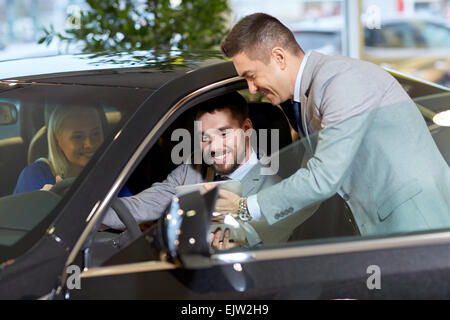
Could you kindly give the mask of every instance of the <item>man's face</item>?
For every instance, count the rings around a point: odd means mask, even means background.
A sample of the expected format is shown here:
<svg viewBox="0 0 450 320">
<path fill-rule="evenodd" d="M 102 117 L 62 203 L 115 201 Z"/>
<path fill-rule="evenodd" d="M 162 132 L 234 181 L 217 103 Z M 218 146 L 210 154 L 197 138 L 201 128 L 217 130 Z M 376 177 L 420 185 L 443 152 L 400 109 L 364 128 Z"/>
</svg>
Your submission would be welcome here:
<svg viewBox="0 0 450 320">
<path fill-rule="evenodd" d="M 205 113 L 196 119 L 200 122 L 202 139 L 201 146 L 205 162 L 212 165 L 218 174 L 223 175 L 229 174 L 245 162 L 249 156 L 249 147 L 248 138 L 245 138 L 245 132 L 253 127 L 249 118 L 240 123 L 239 119 L 235 119 L 229 109 L 223 109 L 221 110 L 215 110 L 214 113 Z"/>
<path fill-rule="evenodd" d="M 264 95 L 273 104 L 279 104 L 291 98 L 289 78 L 285 69 L 279 62 L 278 64 L 275 56 L 271 55 L 269 63 L 266 65 L 262 60 L 249 58 L 245 50 L 232 57 L 235 68 L 238 74 L 246 79 L 251 94 L 255 94 L 259 92 Z"/>
</svg>

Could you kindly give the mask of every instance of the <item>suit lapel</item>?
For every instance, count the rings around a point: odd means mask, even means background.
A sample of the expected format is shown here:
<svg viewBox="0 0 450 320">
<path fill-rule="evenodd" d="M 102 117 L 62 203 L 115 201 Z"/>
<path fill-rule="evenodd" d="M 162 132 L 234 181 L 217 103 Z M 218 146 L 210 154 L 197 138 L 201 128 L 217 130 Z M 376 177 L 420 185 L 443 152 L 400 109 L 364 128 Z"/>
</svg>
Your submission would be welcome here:
<svg viewBox="0 0 450 320">
<path fill-rule="evenodd" d="M 303 72 L 301 80 L 300 93 L 303 97 L 310 87 L 313 79 L 313 74 L 317 64 L 321 59 L 324 56 L 318 52 L 312 51 L 309 56 L 305 66 Z"/>
<path fill-rule="evenodd" d="M 308 95 L 313 79 L 314 71 L 317 65 L 323 57 L 324 55 L 314 51 L 312 51 L 309 56 L 303 71 L 301 82 L 300 91 L 301 113 L 302 122 L 304 127 L 307 132 L 311 127 L 309 121 L 312 119 L 307 119 L 306 115 L 308 114 L 308 110 L 306 110 L 308 105 Z M 307 136 L 309 134 L 306 132 Z"/>
</svg>

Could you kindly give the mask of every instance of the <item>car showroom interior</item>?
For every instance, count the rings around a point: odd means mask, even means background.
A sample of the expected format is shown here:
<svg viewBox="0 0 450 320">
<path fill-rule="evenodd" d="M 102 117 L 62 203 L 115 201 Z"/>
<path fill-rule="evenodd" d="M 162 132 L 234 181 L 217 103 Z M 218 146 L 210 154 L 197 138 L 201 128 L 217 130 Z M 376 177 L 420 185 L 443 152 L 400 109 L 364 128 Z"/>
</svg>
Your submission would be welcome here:
<svg viewBox="0 0 450 320">
<path fill-rule="evenodd" d="M 0 0 L 0 300 L 147 300 L 151 309 L 164 306 L 169 318 L 278 318 L 279 314 L 299 312 L 298 300 L 450 300 L 450 0 Z"/>
</svg>

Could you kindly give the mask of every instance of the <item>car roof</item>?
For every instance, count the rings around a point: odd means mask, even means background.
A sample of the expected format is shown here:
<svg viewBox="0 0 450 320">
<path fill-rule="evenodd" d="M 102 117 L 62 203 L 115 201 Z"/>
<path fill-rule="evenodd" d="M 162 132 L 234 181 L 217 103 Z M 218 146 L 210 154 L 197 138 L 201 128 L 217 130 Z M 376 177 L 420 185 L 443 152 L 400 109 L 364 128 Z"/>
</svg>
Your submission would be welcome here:
<svg viewBox="0 0 450 320">
<path fill-rule="evenodd" d="M 224 56 L 219 51 L 209 51 L 185 52 L 177 51 L 158 53 L 151 51 L 139 51 L 130 53 L 107 53 L 62 55 L 12 60 L 0 61 L 0 79 L 9 82 L 29 82 L 68 84 L 114 86 L 156 89 L 166 82 L 181 75 L 207 65 L 223 62 Z"/>
</svg>

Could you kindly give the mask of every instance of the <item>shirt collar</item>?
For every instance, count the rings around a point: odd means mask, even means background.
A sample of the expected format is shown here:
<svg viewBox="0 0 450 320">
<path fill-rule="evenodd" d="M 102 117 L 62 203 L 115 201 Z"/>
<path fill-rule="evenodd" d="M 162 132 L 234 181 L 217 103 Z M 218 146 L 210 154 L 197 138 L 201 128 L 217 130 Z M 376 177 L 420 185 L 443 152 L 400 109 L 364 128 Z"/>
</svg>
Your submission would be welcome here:
<svg viewBox="0 0 450 320">
<path fill-rule="evenodd" d="M 258 159 L 256 154 L 252 148 L 252 151 L 248 161 L 243 164 L 238 168 L 230 174 L 227 176 L 231 179 L 242 180 L 251 169 L 258 163 Z"/>
<path fill-rule="evenodd" d="M 299 68 L 299 69 L 296 80 L 294 90 L 293 100 L 300 103 L 300 92 L 301 80 L 306 63 L 307 60 L 310 54 L 310 52 L 308 52 L 304 57 Z"/>
</svg>

